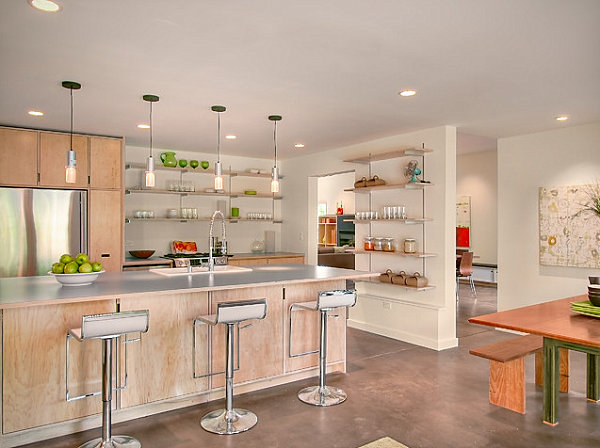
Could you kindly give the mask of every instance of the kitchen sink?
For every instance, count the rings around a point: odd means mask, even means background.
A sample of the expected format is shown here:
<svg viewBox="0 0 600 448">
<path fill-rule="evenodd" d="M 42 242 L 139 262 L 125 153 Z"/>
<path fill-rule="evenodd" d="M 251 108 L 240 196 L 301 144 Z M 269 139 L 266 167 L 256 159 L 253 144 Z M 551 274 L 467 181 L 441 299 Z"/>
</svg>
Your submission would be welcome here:
<svg viewBox="0 0 600 448">
<path fill-rule="evenodd" d="M 189 272 L 187 267 L 171 268 L 166 268 L 150 269 L 150 272 L 161 275 L 168 276 L 180 276 L 187 275 L 206 274 L 210 274 L 207 267 L 194 266 L 191 273 Z M 253 269 L 244 267 L 231 265 L 218 265 L 214 267 L 213 274 L 230 273 L 243 272 L 250 271 Z"/>
</svg>

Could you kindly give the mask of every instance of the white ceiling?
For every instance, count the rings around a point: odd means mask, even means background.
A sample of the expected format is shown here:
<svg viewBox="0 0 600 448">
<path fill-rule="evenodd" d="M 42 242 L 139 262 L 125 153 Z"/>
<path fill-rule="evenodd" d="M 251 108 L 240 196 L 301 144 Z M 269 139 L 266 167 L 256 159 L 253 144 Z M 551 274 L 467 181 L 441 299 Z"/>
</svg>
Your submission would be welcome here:
<svg viewBox="0 0 600 448">
<path fill-rule="evenodd" d="M 3 1 L 0 13 L 0 124 L 66 130 L 69 125 L 69 95 L 60 85 L 61 80 L 81 81 L 83 89 L 75 93 L 75 131 L 126 136 L 128 144 L 147 146 L 149 131 L 136 129 L 136 124 L 148 121 L 148 105 L 140 97 L 148 92 L 162 97 L 154 109 L 154 146 L 184 150 L 213 151 L 216 143 L 216 118 L 209 106 L 220 103 L 229 109 L 222 119 L 223 132 L 239 135 L 237 141 L 223 142 L 223 153 L 264 157 L 272 155 L 272 123 L 266 119 L 269 114 L 284 115 L 278 127 L 278 153 L 283 159 L 299 153 L 293 147 L 294 142 L 306 143 L 305 154 L 442 124 L 457 126 L 462 132 L 492 139 L 600 120 L 600 0 L 383 0 L 255 1 L 60 0 L 64 10 L 56 14 L 41 13 L 29 6 L 25 0 Z M 415 87 L 419 94 L 411 98 L 398 97 L 398 90 Z M 44 111 L 46 116 L 36 119 L 25 114 L 30 108 Z M 555 115 L 566 113 L 572 118 L 564 125 L 554 120 Z"/>
</svg>

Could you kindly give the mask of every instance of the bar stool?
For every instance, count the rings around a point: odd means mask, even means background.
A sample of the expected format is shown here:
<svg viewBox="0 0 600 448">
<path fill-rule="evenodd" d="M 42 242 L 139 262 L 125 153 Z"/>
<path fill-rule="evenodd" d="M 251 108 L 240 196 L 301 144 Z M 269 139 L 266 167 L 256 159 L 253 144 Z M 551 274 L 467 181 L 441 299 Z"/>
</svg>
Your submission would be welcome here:
<svg viewBox="0 0 600 448">
<path fill-rule="evenodd" d="M 201 420 L 201 426 L 207 431 L 218 434 L 236 434 L 251 429 L 257 422 L 257 417 L 252 411 L 233 407 L 234 340 L 234 326 L 244 321 L 254 319 L 262 319 L 266 318 L 267 305 L 266 298 L 222 303 L 217 304 L 216 314 L 197 317 L 194 324 L 198 321 L 214 326 L 221 324 L 226 324 L 226 408 L 212 411 L 205 415 Z"/>
<path fill-rule="evenodd" d="M 149 313 L 147 309 L 140 311 L 133 311 L 88 315 L 82 316 L 82 323 L 80 328 L 70 329 L 67 336 L 67 363 L 68 361 L 68 338 L 72 337 L 81 342 L 90 339 L 102 339 L 102 399 L 103 403 L 102 420 L 102 437 L 94 439 L 83 444 L 78 448 L 141 448 L 141 443 L 133 437 L 123 435 L 111 436 L 111 402 L 113 389 L 112 384 L 112 358 L 113 340 L 119 337 L 130 333 L 139 332 L 144 333 L 148 331 Z M 70 401 L 90 396 L 99 395 L 99 393 L 94 393 L 73 397 L 69 397 L 67 382 L 67 401 Z M 67 380 L 68 382 L 68 367 L 67 369 Z"/>
<path fill-rule="evenodd" d="M 320 292 L 316 301 L 296 303 L 291 305 L 290 310 L 290 336 L 291 334 L 291 315 L 294 309 L 301 309 L 317 311 L 321 312 L 320 319 L 319 379 L 319 385 L 305 388 L 299 391 L 298 398 L 305 403 L 318 406 L 330 406 L 339 404 L 346 400 L 347 395 L 342 389 L 326 386 L 325 382 L 326 372 L 327 332 L 327 322 L 328 312 L 339 307 L 350 307 L 355 305 L 356 301 L 356 292 L 347 290 L 335 290 Z M 302 354 L 315 353 L 313 352 L 308 352 Z"/>
</svg>

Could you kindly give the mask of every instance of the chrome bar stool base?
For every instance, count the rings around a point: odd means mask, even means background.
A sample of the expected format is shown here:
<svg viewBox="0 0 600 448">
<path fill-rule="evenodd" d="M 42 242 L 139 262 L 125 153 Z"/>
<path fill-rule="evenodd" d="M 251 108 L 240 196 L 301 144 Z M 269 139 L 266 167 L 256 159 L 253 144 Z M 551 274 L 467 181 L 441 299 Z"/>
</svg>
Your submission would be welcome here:
<svg viewBox="0 0 600 448">
<path fill-rule="evenodd" d="M 101 438 L 97 438 L 89 441 L 79 446 L 79 448 L 141 448 L 141 443 L 136 439 L 132 437 L 128 436 L 116 435 L 118 436 L 112 436 L 109 440 L 105 441 Z"/>
<path fill-rule="evenodd" d="M 336 405 L 345 401 L 348 395 L 341 389 L 329 386 L 319 387 L 321 386 L 311 386 L 303 389 L 298 392 L 298 398 L 305 403 L 317 406 L 321 406 L 323 407 Z"/>
<path fill-rule="evenodd" d="M 226 435 L 235 434 L 246 431 L 255 426 L 258 420 L 256 415 L 252 412 L 246 409 L 234 408 L 227 418 L 227 409 L 221 409 L 212 411 L 204 416 L 201 420 L 201 427 L 207 431 L 217 434 Z"/>
</svg>

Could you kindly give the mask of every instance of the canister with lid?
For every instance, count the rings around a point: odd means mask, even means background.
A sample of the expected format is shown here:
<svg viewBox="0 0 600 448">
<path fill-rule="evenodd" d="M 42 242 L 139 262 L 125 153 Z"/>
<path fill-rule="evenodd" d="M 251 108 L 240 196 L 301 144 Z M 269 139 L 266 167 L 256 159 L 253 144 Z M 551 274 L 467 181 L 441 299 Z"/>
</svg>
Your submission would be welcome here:
<svg viewBox="0 0 600 448">
<path fill-rule="evenodd" d="M 374 250 L 374 238 L 370 236 L 366 236 L 364 239 L 364 250 L 370 251 Z"/>
<path fill-rule="evenodd" d="M 374 238 L 374 250 L 378 251 L 382 251 L 383 249 L 383 242 L 384 238 L 378 237 L 376 238 Z"/>
<path fill-rule="evenodd" d="M 407 253 L 416 253 L 417 251 L 417 244 L 416 239 L 412 238 L 405 238 L 404 241 L 404 252 Z"/>
<path fill-rule="evenodd" d="M 387 238 L 383 238 L 382 247 L 383 247 L 383 251 L 390 252 L 396 251 L 395 250 L 394 242 L 395 240 L 394 238 L 386 237 Z"/>
</svg>

